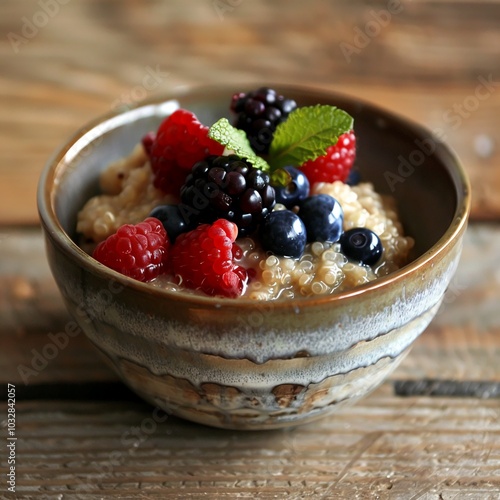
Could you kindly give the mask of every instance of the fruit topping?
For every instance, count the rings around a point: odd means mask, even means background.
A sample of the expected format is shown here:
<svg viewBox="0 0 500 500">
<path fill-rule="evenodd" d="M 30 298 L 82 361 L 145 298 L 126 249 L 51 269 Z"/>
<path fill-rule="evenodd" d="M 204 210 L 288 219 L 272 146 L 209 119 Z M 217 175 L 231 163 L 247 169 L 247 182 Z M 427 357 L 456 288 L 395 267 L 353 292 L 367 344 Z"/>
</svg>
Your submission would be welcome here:
<svg viewBox="0 0 500 500">
<path fill-rule="evenodd" d="M 290 178 L 289 182 L 284 186 L 274 186 L 276 197 L 276 203 L 282 204 L 288 208 L 292 208 L 297 205 L 309 195 L 309 191 L 310 185 L 308 180 L 304 173 L 300 170 L 291 166 L 288 166 L 283 169 L 289 174 Z"/>
<path fill-rule="evenodd" d="M 350 186 L 354 186 L 358 185 L 361 181 L 361 175 L 358 169 L 354 168 L 352 168 L 349 173 L 345 183 Z"/>
<path fill-rule="evenodd" d="M 285 98 L 272 89 L 264 87 L 247 93 L 237 93 L 233 95 L 230 108 L 236 115 L 235 126 L 239 129 L 245 131 L 252 147 L 255 152 L 259 154 L 266 154 L 272 141 L 274 132 L 278 124 L 282 123 L 297 106 L 294 100 Z"/>
<path fill-rule="evenodd" d="M 151 150 L 156 138 L 156 132 L 151 131 L 147 133 L 147 134 L 143 136 L 141 142 L 145 152 L 149 157 L 151 154 Z"/>
<path fill-rule="evenodd" d="M 166 193 L 177 195 L 186 177 L 195 163 L 212 154 L 218 155 L 223 153 L 225 147 L 208 137 L 209 128 L 201 124 L 193 113 L 183 109 L 179 109 L 166 118 L 160 125 L 155 136 L 148 134 L 143 139 L 143 144 L 149 155 L 154 176 L 154 185 Z"/>
<path fill-rule="evenodd" d="M 341 248 L 343 253 L 349 258 L 362 264 L 373 266 L 380 258 L 383 252 L 382 244 L 378 236 L 372 231 L 366 228 L 358 227 L 344 232 L 340 239 Z"/>
<path fill-rule="evenodd" d="M 150 281 L 155 278 L 165 270 L 169 248 L 169 240 L 163 225 L 158 219 L 151 217 L 136 225 L 124 224 L 114 233 L 96 247 L 92 256 L 101 263 L 122 274 L 143 282 Z"/>
<path fill-rule="evenodd" d="M 190 230 L 194 229 L 194 225 L 187 222 L 179 209 L 179 205 L 159 205 L 152 210 L 149 217 L 155 217 L 161 221 L 169 237 L 169 241 L 173 244 L 179 235 Z"/>
<path fill-rule="evenodd" d="M 326 194 L 319 194 L 307 198 L 301 203 L 298 215 L 304 223 L 307 233 L 307 240 L 310 242 L 318 241 L 323 242 L 337 242 L 341 235 L 343 230 L 343 211 L 341 206 L 337 200 L 331 196 Z"/>
<path fill-rule="evenodd" d="M 185 219 L 190 221 L 195 220 L 205 223 L 210 223 L 221 218 L 227 219 L 237 225 L 241 237 L 254 231 L 261 220 L 270 213 L 275 204 L 275 194 L 274 189 L 270 184 L 269 175 L 253 167 L 250 163 L 236 155 L 228 156 L 210 156 L 194 165 L 184 184 L 181 189 L 181 202 L 180 209 Z"/>
<path fill-rule="evenodd" d="M 304 251 L 307 240 L 306 229 L 303 222 L 298 215 L 290 210 L 278 210 L 273 212 L 260 224 L 259 234 L 264 250 L 269 251 L 280 256 L 296 258 L 300 258 Z"/>
<path fill-rule="evenodd" d="M 263 87 L 250 92 L 234 94 L 230 107 L 237 117 L 233 125 L 223 116 L 209 128 L 203 125 L 192 112 L 180 108 L 163 120 L 158 129 L 145 134 L 132 157 L 112 167 L 106 177 L 109 192 L 94 198 L 82 210 L 77 231 L 99 243 L 92 254 L 99 262 L 125 275 L 141 281 L 154 281 L 153 286 L 195 291 L 211 296 L 236 298 L 242 295 L 261 299 L 324 294 L 363 283 L 398 268 L 399 262 L 390 259 L 396 248 L 406 257 L 413 241 L 399 236 L 397 221 L 391 219 L 382 200 L 368 183 L 359 184 L 360 173 L 354 166 L 356 147 L 353 119 L 348 113 L 334 106 L 322 104 L 298 107 L 294 101 L 269 88 Z M 386 259 L 380 260 L 384 251 L 380 238 L 365 226 L 382 228 Z M 141 220 L 147 213 L 149 218 L 138 224 L 120 224 Z M 343 232 L 344 225 L 353 229 Z"/>
<path fill-rule="evenodd" d="M 318 182 L 333 182 L 339 180 L 345 182 L 354 163 L 356 152 L 356 136 L 352 130 L 339 136 L 337 143 L 326 148 L 326 153 L 313 160 L 309 160 L 302 164 L 300 168 L 308 178 L 311 184 Z"/>
<path fill-rule="evenodd" d="M 183 286 L 192 289 L 199 290 L 211 296 L 221 296 L 233 298 L 240 296 L 244 289 L 248 278 L 246 270 L 235 263 L 235 257 L 242 254 L 234 243 L 238 234 L 238 230 L 236 225 L 224 219 L 220 219 L 211 224 L 202 224 L 192 231 L 179 235 L 170 252 L 172 269 L 174 274 Z"/>
</svg>

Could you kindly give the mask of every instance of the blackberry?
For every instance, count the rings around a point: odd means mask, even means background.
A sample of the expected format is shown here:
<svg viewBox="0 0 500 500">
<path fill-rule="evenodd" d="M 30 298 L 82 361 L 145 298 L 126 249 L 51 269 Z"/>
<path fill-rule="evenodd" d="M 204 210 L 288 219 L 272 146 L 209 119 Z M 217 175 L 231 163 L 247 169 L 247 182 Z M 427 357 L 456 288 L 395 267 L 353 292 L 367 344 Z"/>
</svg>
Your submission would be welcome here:
<svg viewBox="0 0 500 500">
<path fill-rule="evenodd" d="M 192 217 L 200 223 L 211 223 L 221 218 L 229 220 L 237 225 L 239 237 L 252 233 L 257 227 L 261 220 L 271 212 L 275 204 L 275 192 L 268 175 L 235 154 L 227 156 L 221 156 L 211 155 L 195 164 L 181 189 L 181 202 L 179 209 L 188 223 Z"/>
<path fill-rule="evenodd" d="M 275 90 L 265 87 L 246 93 L 237 93 L 233 95 L 230 108 L 237 116 L 234 125 L 237 128 L 245 131 L 253 149 L 258 154 L 267 154 L 276 128 L 281 122 L 285 121 L 288 116 L 297 106 L 294 100 L 285 98 L 284 96 L 277 94 Z"/>
</svg>

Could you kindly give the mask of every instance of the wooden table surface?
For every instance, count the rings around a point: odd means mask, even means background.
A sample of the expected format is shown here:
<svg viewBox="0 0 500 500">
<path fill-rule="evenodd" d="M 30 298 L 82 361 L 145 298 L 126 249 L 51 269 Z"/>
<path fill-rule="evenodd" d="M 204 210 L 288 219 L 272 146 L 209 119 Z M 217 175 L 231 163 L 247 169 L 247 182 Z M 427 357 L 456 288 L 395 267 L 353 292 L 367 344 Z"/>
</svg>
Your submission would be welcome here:
<svg viewBox="0 0 500 500">
<path fill-rule="evenodd" d="M 356 2 L 213 0 L 200 1 L 4 0 L 0 6 L 0 355 L 2 441 L 0 498 L 184 498 L 455 499 L 500 499 L 500 493 L 500 157 L 500 1 L 437 0 Z M 302 83 L 344 92 L 386 107 L 442 133 L 462 159 L 473 185 L 473 208 L 461 264 L 438 315 L 396 372 L 374 394 L 331 418 L 290 430 L 248 433 L 212 429 L 163 415 L 131 394 L 107 368 L 86 339 L 77 335 L 66 344 L 47 348 L 69 320 L 46 262 L 36 209 L 35 192 L 40 171 L 54 149 L 82 124 L 99 115 L 180 86 L 222 82 L 246 87 L 271 82 Z M 9 493 L 5 472 L 7 464 L 7 383 L 16 386 L 16 493 Z"/>
</svg>

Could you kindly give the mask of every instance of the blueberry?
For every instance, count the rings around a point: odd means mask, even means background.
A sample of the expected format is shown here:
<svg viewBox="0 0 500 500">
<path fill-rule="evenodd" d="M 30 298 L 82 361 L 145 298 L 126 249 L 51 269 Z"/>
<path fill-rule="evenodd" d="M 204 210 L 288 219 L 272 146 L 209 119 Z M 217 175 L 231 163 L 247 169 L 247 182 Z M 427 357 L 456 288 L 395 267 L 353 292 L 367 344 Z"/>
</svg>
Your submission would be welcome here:
<svg viewBox="0 0 500 500">
<path fill-rule="evenodd" d="M 308 196 L 310 187 L 309 180 L 301 170 L 290 166 L 284 167 L 284 169 L 291 175 L 291 180 L 287 186 L 274 186 L 276 198 L 276 203 L 280 203 L 284 205 L 288 208 L 292 208 L 293 206 L 297 205 Z"/>
<path fill-rule="evenodd" d="M 307 239 L 306 230 L 302 220 L 293 212 L 289 210 L 279 210 L 270 213 L 261 224 L 259 229 L 262 246 L 265 250 L 281 256 L 296 258 L 300 258 L 304 251 Z"/>
<path fill-rule="evenodd" d="M 161 205 L 154 208 L 148 216 L 155 217 L 161 221 L 168 235 L 170 243 L 174 243 L 176 239 L 180 234 L 188 231 L 194 228 L 195 224 L 187 222 L 179 210 L 178 205 Z"/>
<path fill-rule="evenodd" d="M 328 242 L 337 242 L 341 235 L 343 230 L 343 211 L 341 206 L 337 200 L 329 195 L 325 194 L 319 194 L 307 198 L 300 204 L 299 215 L 305 225 L 309 242 L 317 241 Z"/>
<path fill-rule="evenodd" d="M 346 184 L 350 186 L 354 186 L 360 183 L 361 179 L 361 175 L 359 171 L 359 170 L 352 168 L 350 171 L 346 180 Z"/>
<path fill-rule="evenodd" d="M 383 250 L 382 244 L 378 236 L 372 231 L 366 228 L 354 228 L 347 231 L 341 236 L 340 241 L 342 252 L 349 258 L 362 264 L 373 265 L 378 261 L 382 254 Z"/>
</svg>

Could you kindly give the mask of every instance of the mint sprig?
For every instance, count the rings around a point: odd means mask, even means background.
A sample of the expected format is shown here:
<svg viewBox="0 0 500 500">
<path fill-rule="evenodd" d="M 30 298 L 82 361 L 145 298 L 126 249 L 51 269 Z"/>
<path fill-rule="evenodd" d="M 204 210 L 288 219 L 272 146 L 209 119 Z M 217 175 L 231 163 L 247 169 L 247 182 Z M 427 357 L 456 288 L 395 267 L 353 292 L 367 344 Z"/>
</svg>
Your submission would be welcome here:
<svg viewBox="0 0 500 500">
<path fill-rule="evenodd" d="M 238 129 L 231 125 L 226 118 L 222 118 L 210 127 L 208 136 L 212 139 L 232 150 L 239 156 L 248 160 L 254 167 L 266 172 L 270 172 L 270 166 L 264 159 L 256 155 L 251 146 L 244 131 Z"/>
<path fill-rule="evenodd" d="M 290 180 L 290 175 L 282 168 L 288 165 L 298 167 L 308 160 L 314 160 L 325 153 L 328 147 L 335 144 L 341 135 L 353 129 L 353 118 L 343 110 L 330 105 L 317 105 L 297 108 L 289 114 L 286 120 L 278 125 L 274 133 L 269 153 L 266 157 L 267 161 L 254 152 L 244 131 L 233 127 L 226 118 L 222 118 L 210 127 L 208 136 L 214 140 L 225 146 L 239 156 L 248 160 L 254 167 L 270 174 L 273 185 L 286 185 Z"/>
<path fill-rule="evenodd" d="M 329 105 L 316 105 L 297 108 L 291 112 L 287 119 L 277 126 L 270 148 L 268 159 L 272 171 L 288 165 L 299 166 L 307 160 L 313 160 L 324 154 L 327 148 L 336 143 L 340 135 L 353 129 L 353 118 L 343 110 Z"/>
</svg>

